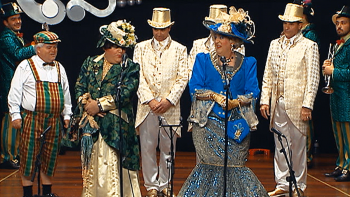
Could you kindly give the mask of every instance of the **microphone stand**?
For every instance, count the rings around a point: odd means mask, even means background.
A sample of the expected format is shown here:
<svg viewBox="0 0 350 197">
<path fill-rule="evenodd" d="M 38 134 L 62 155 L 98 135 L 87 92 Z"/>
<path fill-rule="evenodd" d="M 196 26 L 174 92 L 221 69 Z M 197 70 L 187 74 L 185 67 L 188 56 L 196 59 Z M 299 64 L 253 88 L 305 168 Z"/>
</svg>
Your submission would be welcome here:
<svg viewBox="0 0 350 197">
<path fill-rule="evenodd" d="M 171 144 L 170 145 L 170 153 L 171 157 L 169 161 L 168 159 L 167 162 L 169 162 L 171 166 L 170 167 L 170 175 L 171 173 L 170 182 L 170 197 L 174 196 L 173 195 L 173 179 L 175 172 L 175 167 L 174 169 L 175 163 L 175 159 L 174 161 L 175 156 L 174 149 L 173 136 L 174 136 L 176 132 L 173 132 L 173 127 L 180 128 L 178 127 L 182 127 L 181 122 L 181 120 L 179 125 L 164 125 L 161 116 L 159 116 L 159 128 L 165 127 L 169 127 L 169 130 L 170 132 L 168 136 L 170 137 Z M 164 128 L 165 132 L 167 131 Z"/>
<path fill-rule="evenodd" d="M 31 178 L 31 182 L 34 182 L 35 177 L 37 172 L 38 172 L 38 180 L 37 178 L 38 186 L 38 195 L 39 197 L 41 192 L 40 189 L 40 178 L 41 162 L 40 160 L 42 152 L 43 147 L 46 142 L 45 140 L 45 136 L 46 132 L 50 130 L 51 128 L 51 126 L 48 126 L 40 136 L 40 147 L 39 152 L 36 157 L 34 171 Z"/>
<path fill-rule="evenodd" d="M 224 56 L 221 56 L 220 59 L 221 63 L 222 61 L 224 74 L 226 84 L 224 86 L 224 90 L 226 90 L 226 98 L 225 117 L 225 146 L 224 153 L 225 151 L 224 158 L 224 170 L 223 174 L 224 178 L 224 190 L 223 195 L 224 197 L 226 196 L 227 186 L 227 172 L 228 154 L 228 133 L 227 125 L 228 127 L 228 96 L 230 93 L 230 89 L 229 91 L 230 86 L 230 82 L 227 77 L 226 72 L 226 67 L 229 61 L 228 62 Z"/>
<path fill-rule="evenodd" d="M 282 152 L 284 156 L 286 160 L 286 161 L 289 171 L 290 176 L 286 177 L 286 179 L 289 183 L 289 196 L 292 196 L 292 184 L 293 184 L 297 193 L 298 197 L 302 196 L 301 195 L 298 189 L 294 172 L 292 168 L 291 163 L 288 158 L 287 155 L 286 151 L 283 145 L 282 140 L 282 134 L 279 134 L 275 133 L 278 135 L 278 139 L 280 143 L 282 148 L 280 150 L 281 154 Z M 284 135 L 283 137 L 286 138 Z"/>
<path fill-rule="evenodd" d="M 117 92 L 116 97 L 118 101 L 118 106 L 119 124 L 119 135 L 120 139 L 119 146 L 119 164 L 120 162 L 119 169 L 120 187 L 120 196 L 123 196 L 123 169 L 122 165 L 123 157 L 123 150 L 122 152 L 123 146 L 123 142 L 122 129 L 121 106 L 122 106 L 121 99 L 121 87 L 122 89 L 124 75 L 123 74 L 125 67 L 125 66 L 127 63 L 127 56 L 125 52 L 122 57 L 121 66 L 120 80 L 119 81 L 116 88 Z"/>
</svg>

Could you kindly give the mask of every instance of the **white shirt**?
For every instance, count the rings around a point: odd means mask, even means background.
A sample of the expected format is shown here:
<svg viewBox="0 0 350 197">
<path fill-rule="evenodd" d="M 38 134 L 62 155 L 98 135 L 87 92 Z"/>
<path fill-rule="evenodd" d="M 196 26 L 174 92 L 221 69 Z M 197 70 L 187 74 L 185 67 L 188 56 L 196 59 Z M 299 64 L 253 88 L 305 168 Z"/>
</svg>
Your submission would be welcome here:
<svg viewBox="0 0 350 197">
<path fill-rule="evenodd" d="M 15 72 L 11 83 L 11 87 L 9 92 L 8 99 L 9 111 L 11 115 L 12 121 L 17 119 L 21 119 L 20 110 L 20 106 L 27 110 L 31 111 L 35 111 L 36 99 L 36 82 L 33 74 L 29 64 L 27 60 L 23 60 L 18 66 Z M 58 75 L 56 67 L 52 66 L 43 66 L 44 61 L 37 55 L 33 55 L 32 58 L 38 72 L 41 81 L 58 82 Z M 59 62 L 61 78 L 61 83 L 63 91 L 64 97 L 64 109 L 62 113 L 64 120 L 69 120 L 72 113 L 71 108 L 71 96 L 70 96 L 68 79 L 64 68 Z"/>
<path fill-rule="evenodd" d="M 163 51 L 168 44 L 171 38 L 170 39 L 170 34 L 167 38 L 162 41 L 157 41 L 154 37 L 152 40 L 152 45 L 158 56 L 160 57 Z"/>
</svg>

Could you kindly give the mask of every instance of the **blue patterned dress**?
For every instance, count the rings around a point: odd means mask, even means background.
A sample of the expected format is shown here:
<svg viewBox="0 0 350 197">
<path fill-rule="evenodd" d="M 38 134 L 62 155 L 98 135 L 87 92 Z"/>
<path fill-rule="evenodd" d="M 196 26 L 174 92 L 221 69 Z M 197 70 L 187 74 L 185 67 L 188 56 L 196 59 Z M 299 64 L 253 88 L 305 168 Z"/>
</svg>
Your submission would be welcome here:
<svg viewBox="0 0 350 197">
<path fill-rule="evenodd" d="M 189 83 L 190 92 L 193 100 L 191 114 L 188 120 L 193 123 L 193 140 L 200 162 L 195 167 L 183 185 L 178 195 L 182 197 L 196 196 L 200 197 L 219 196 L 223 196 L 223 182 L 225 138 L 224 131 L 224 111 L 218 104 L 211 101 L 196 100 L 195 93 L 210 90 L 220 94 L 224 94 L 224 81 L 221 74 L 220 66 L 215 66 L 215 61 L 211 59 L 214 55 L 199 53 L 196 58 L 191 79 Z M 229 138 L 228 147 L 227 189 L 226 196 L 230 197 L 257 196 L 269 196 L 263 186 L 255 175 L 245 164 L 247 159 L 250 140 L 250 134 L 240 144 Z M 260 91 L 258 87 L 256 62 L 255 58 L 242 56 L 236 53 L 236 56 L 241 56 L 238 64 L 242 65 L 236 70 L 232 70 L 231 74 L 234 74 L 230 82 L 230 89 L 233 99 L 237 99 L 239 95 L 251 95 L 255 100 L 258 96 Z M 240 109 L 236 108 L 230 111 L 230 115 L 229 122 L 235 119 L 240 118 Z"/>
</svg>

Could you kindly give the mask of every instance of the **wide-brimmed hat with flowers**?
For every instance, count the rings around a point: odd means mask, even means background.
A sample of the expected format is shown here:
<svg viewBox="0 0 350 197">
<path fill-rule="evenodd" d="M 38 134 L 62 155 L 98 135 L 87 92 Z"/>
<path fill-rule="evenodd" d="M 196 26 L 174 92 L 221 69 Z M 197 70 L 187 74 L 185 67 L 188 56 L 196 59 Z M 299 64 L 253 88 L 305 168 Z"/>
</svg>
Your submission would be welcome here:
<svg viewBox="0 0 350 197">
<path fill-rule="evenodd" d="M 157 29 L 163 29 L 173 25 L 174 24 L 174 20 L 172 23 L 171 20 L 170 9 L 166 8 L 155 8 L 153 9 L 152 20 L 150 20 L 148 19 L 147 21 L 150 26 Z"/>
<path fill-rule="evenodd" d="M 135 32 L 135 27 L 125 20 L 118 20 L 118 21 L 110 23 L 109 25 L 105 25 L 101 26 L 99 30 L 102 36 L 100 40 L 98 41 L 97 46 L 98 47 L 102 47 L 105 43 L 106 39 L 112 43 L 125 48 L 131 48 L 135 46 L 136 44 L 137 37 L 134 32 Z"/>
<path fill-rule="evenodd" d="M 251 40 L 254 36 L 255 32 L 255 25 L 248 14 L 248 11 L 244 11 L 241 7 L 237 10 L 234 6 L 230 6 L 229 14 L 226 13 L 221 11 L 219 15 L 215 20 L 215 24 L 211 25 L 207 24 L 204 24 L 208 29 L 216 33 L 218 33 L 226 36 L 238 38 L 242 40 L 247 43 L 253 43 L 253 41 Z"/>
<path fill-rule="evenodd" d="M 336 12 L 337 13 L 333 15 L 332 17 L 332 21 L 335 25 L 336 23 L 336 19 L 339 17 L 346 17 L 350 18 L 350 7 L 345 5 L 344 5 L 341 10 Z"/>
</svg>

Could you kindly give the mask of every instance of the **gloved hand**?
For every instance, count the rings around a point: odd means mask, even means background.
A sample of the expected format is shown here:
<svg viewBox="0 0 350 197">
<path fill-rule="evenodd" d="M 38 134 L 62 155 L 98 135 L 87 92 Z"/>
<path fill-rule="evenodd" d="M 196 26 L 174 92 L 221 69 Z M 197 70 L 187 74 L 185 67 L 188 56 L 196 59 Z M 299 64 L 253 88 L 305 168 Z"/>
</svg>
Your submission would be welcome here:
<svg viewBox="0 0 350 197">
<path fill-rule="evenodd" d="M 207 91 L 203 93 L 200 93 L 196 94 L 196 98 L 200 100 L 213 100 L 219 104 L 223 109 L 226 109 L 226 97 L 223 95 L 216 93 L 212 91 Z M 230 110 L 239 106 L 240 105 L 240 101 L 236 99 L 229 99 L 228 104 L 228 110 Z"/>
<path fill-rule="evenodd" d="M 231 99 L 233 100 L 229 99 L 228 104 L 228 110 L 230 110 L 239 106 L 240 105 L 240 101 L 237 99 Z M 224 106 L 223 108 L 225 109 Z"/>
</svg>

